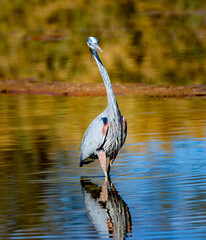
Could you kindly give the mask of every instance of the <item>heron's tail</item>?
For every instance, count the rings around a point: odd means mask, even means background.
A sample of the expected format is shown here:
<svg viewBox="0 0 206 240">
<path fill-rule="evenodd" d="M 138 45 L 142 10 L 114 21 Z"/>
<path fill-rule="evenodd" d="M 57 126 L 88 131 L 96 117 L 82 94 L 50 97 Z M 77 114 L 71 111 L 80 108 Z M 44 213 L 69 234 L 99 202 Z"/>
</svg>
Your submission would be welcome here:
<svg viewBox="0 0 206 240">
<path fill-rule="evenodd" d="M 80 161 L 79 166 L 82 167 L 83 165 L 83 161 L 82 152 L 80 156 Z"/>
<path fill-rule="evenodd" d="M 80 158 L 79 168 L 80 167 L 82 167 L 84 163 L 83 162 Z"/>
<path fill-rule="evenodd" d="M 79 166 L 81 167 L 85 164 L 88 164 L 96 160 L 94 159 L 96 158 L 89 158 L 83 159 L 82 154 L 80 156 L 80 162 Z"/>
</svg>

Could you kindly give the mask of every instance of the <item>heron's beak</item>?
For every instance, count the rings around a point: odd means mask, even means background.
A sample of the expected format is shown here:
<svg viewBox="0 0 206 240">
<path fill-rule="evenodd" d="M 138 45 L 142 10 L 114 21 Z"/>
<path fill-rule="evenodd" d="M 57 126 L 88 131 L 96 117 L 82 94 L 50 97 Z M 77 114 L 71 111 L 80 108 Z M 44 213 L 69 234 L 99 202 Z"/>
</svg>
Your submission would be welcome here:
<svg viewBox="0 0 206 240">
<path fill-rule="evenodd" d="M 98 44 L 95 44 L 94 48 L 93 46 L 94 50 L 96 50 L 98 52 L 103 52 L 101 48 L 100 48 Z"/>
</svg>

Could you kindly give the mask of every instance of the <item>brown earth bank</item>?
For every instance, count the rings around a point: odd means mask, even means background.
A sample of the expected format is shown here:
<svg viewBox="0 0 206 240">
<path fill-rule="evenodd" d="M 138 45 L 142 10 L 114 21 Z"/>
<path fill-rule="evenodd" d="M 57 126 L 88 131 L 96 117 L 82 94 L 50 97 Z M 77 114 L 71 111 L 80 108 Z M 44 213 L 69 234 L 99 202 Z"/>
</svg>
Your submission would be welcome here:
<svg viewBox="0 0 206 240">
<path fill-rule="evenodd" d="M 31 79 L 26 79 L 22 80 L 8 80 L 0 81 L 0 94 L 37 94 L 63 96 L 102 96 L 106 94 L 105 88 L 103 83 L 91 83 L 85 84 L 79 83 L 57 82 L 38 82 Z M 206 97 L 206 85 L 186 86 L 171 86 L 155 85 L 151 85 L 131 83 L 115 83 L 112 85 L 116 95 L 135 95 L 139 96 L 162 97 Z"/>
</svg>

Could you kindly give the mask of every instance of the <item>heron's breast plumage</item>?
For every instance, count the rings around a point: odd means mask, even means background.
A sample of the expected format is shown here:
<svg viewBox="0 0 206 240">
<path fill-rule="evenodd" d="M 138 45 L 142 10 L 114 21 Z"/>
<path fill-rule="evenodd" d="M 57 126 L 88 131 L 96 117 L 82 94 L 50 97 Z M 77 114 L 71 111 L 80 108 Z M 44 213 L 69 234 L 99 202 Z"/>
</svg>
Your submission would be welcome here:
<svg viewBox="0 0 206 240">
<path fill-rule="evenodd" d="M 109 127 L 107 136 L 103 148 L 106 154 L 106 156 L 112 158 L 114 153 L 118 153 L 122 145 L 122 126 L 121 121 L 116 121 L 118 120 L 114 118 L 109 121 Z"/>
</svg>

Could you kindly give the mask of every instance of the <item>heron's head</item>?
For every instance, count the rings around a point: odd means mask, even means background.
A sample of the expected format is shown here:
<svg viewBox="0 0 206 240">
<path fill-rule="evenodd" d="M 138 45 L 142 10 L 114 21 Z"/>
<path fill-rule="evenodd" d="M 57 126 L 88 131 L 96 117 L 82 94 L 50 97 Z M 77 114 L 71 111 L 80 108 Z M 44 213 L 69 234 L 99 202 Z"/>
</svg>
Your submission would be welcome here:
<svg viewBox="0 0 206 240">
<path fill-rule="evenodd" d="M 87 41 L 87 44 L 92 52 L 103 52 L 99 46 L 98 44 L 98 40 L 94 37 L 89 37 Z"/>
</svg>

